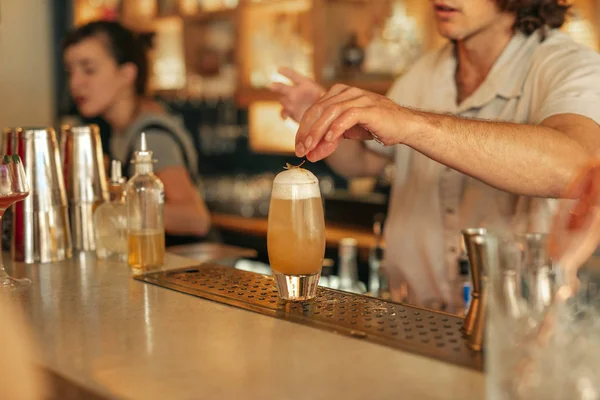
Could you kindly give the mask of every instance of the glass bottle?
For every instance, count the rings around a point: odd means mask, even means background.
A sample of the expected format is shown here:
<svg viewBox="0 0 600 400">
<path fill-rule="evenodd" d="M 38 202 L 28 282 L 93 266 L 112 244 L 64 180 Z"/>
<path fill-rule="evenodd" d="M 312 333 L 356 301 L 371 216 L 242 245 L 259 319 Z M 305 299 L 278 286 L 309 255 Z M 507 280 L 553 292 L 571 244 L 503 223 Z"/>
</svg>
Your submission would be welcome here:
<svg viewBox="0 0 600 400">
<path fill-rule="evenodd" d="M 135 174 L 128 182 L 126 187 L 128 262 L 134 273 L 141 273 L 150 268 L 160 266 L 164 263 L 165 250 L 164 207 L 164 185 L 153 172 L 153 165 L 152 152 L 147 149 L 145 133 L 141 133 L 141 149 L 135 153 L 133 162 L 135 166 Z"/>
<path fill-rule="evenodd" d="M 122 177 L 121 164 L 118 160 L 113 160 L 111 166 L 111 177 L 109 183 L 109 191 L 110 197 L 109 201 L 100 205 L 96 210 L 94 214 L 94 221 L 96 241 L 96 254 L 98 259 L 103 260 L 119 262 L 127 262 L 127 239 L 126 235 L 127 223 L 127 217 L 125 201 L 125 179 Z"/>
<path fill-rule="evenodd" d="M 366 286 L 358 279 L 357 250 L 357 241 L 353 238 L 345 238 L 340 241 L 339 248 L 339 289 L 344 291 L 361 294 L 366 293 Z"/>
<path fill-rule="evenodd" d="M 346 44 L 342 47 L 341 52 L 341 59 L 344 70 L 343 72 L 347 75 L 350 75 L 359 73 L 364 60 L 365 53 L 358 43 L 358 37 L 356 33 L 352 33 L 349 38 Z"/>
<path fill-rule="evenodd" d="M 369 283 L 368 288 L 371 296 L 384 298 L 387 299 L 391 296 L 389 294 L 388 281 L 383 266 L 383 262 L 385 247 L 383 236 L 383 225 L 385 216 L 381 214 L 375 215 L 375 220 L 373 226 L 373 232 L 377 239 L 376 244 L 370 249 L 369 256 Z"/>
</svg>

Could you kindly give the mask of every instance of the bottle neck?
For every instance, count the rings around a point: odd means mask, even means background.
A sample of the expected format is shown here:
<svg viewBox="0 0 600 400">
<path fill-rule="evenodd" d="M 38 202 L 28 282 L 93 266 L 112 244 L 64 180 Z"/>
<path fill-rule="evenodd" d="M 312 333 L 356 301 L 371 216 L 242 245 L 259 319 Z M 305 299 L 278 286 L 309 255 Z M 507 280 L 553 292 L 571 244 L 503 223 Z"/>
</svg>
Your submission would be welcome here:
<svg viewBox="0 0 600 400">
<path fill-rule="evenodd" d="M 110 202 L 123 203 L 124 203 L 125 197 L 125 184 L 123 183 L 117 183 L 111 182 L 109 185 L 109 198 Z"/>
<path fill-rule="evenodd" d="M 153 172 L 153 167 L 152 162 L 139 162 L 135 164 L 135 170 L 136 174 L 149 174 Z"/>
</svg>

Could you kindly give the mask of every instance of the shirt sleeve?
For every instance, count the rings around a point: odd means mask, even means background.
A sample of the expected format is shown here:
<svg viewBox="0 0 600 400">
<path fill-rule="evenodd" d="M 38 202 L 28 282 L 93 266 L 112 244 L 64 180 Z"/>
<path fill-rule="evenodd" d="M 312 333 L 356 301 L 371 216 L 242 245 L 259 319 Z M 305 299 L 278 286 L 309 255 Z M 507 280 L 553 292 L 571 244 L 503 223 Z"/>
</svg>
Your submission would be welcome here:
<svg viewBox="0 0 600 400">
<path fill-rule="evenodd" d="M 562 47 L 555 46 L 549 49 L 550 54 L 546 54 L 538 64 L 539 68 L 534 93 L 534 103 L 532 107 L 532 123 L 540 123 L 548 117 L 559 114 L 570 113 L 581 115 L 589 118 L 600 124 L 600 55 L 591 50 L 572 43 L 571 45 Z"/>
<path fill-rule="evenodd" d="M 154 165 L 154 172 L 159 172 L 164 169 L 171 167 L 182 166 L 186 167 L 185 160 L 181 148 L 171 135 L 163 131 L 155 129 L 155 130 L 146 131 L 146 141 L 148 150 L 153 151 L 153 157 L 156 161 Z M 141 136 L 136 140 L 135 149 L 139 149 L 141 144 Z M 132 176 L 134 171 L 134 167 L 133 163 L 130 167 L 130 176 Z"/>
</svg>

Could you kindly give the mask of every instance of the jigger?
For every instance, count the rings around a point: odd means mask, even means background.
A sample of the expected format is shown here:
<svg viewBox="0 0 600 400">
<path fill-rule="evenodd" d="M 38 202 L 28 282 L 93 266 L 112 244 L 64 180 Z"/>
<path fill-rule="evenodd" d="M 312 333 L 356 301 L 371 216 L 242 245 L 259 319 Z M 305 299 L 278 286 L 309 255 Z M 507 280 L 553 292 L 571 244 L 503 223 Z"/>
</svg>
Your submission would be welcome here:
<svg viewBox="0 0 600 400">
<path fill-rule="evenodd" d="M 479 235 L 473 237 L 471 242 L 473 247 L 473 258 L 478 268 L 478 274 L 480 278 L 477 306 L 473 313 L 471 329 L 467 338 L 467 343 L 470 348 L 477 351 L 481 351 L 483 347 L 487 314 L 487 298 L 488 294 L 487 285 L 487 275 L 490 264 L 490 259 L 491 255 L 488 246 L 488 236 Z"/>
<path fill-rule="evenodd" d="M 472 334 L 475 323 L 476 315 L 480 312 L 482 307 L 481 303 L 482 283 L 483 272 L 482 269 L 481 254 L 478 253 L 478 249 L 474 239 L 487 236 L 487 230 L 483 228 L 470 228 L 462 231 L 464 241 L 467 254 L 469 260 L 472 283 L 472 296 L 468 312 L 467 313 L 461 330 L 467 337 Z"/>
</svg>

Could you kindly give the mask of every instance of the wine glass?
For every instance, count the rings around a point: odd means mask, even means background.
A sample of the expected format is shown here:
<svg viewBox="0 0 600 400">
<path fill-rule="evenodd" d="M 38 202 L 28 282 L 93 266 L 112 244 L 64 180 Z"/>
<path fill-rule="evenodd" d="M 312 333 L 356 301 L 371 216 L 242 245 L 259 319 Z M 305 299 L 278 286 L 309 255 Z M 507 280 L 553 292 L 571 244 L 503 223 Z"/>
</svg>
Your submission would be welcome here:
<svg viewBox="0 0 600 400">
<path fill-rule="evenodd" d="M 289 166 L 287 170 L 277 175 L 273 182 L 268 218 L 267 242 L 269 259 L 273 273 L 273 277 L 281 299 L 289 301 L 300 301 L 312 299 L 316 296 L 317 289 L 324 257 L 326 241 L 324 216 L 318 181 L 312 173 L 305 169 Z"/>
<path fill-rule="evenodd" d="M 17 201 L 21 201 L 29 195 L 29 188 L 21 159 L 16 153 L 12 155 L 4 155 L 0 167 L 0 224 L 3 215 L 7 208 Z M 0 290 L 4 288 L 17 288 L 29 285 L 31 282 L 28 278 L 18 279 L 9 276 L 4 268 L 1 247 L 0 245 Z"/>
</svg>

